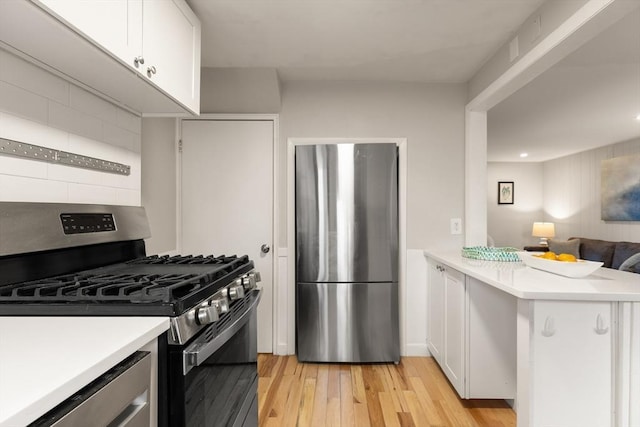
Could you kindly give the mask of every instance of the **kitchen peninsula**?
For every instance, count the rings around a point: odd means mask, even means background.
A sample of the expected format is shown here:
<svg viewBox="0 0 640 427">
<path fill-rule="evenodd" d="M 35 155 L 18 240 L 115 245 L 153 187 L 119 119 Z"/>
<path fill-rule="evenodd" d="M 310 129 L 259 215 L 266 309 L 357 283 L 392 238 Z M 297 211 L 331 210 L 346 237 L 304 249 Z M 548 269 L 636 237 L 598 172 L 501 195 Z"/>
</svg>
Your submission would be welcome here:
<svg viewBox="0 0 640 427">
<path fill-rule="evenodd" d="M 428 264 L 428 348 L 462 398 L 495 398 L 514 399 L 518 427 L 558 425 L 567 426 L 627 426 L 640 425 L 640 406 L 637 402 L 640 391 L 640 278 L 637 274 L 602 268 L 581 279 L 569 278 L 530 268 L 519 262 L 496 262 L 467 259 L 454 252 L 424 251 Z"/>
</svg>

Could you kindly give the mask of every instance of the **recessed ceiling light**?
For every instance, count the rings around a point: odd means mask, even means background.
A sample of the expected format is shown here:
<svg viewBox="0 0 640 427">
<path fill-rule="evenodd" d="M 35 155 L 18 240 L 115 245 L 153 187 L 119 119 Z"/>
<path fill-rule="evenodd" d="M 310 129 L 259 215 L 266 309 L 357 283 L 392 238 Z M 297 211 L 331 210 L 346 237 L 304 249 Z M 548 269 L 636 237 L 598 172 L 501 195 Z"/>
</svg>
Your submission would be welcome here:
<svg viewBox="0 0 640 427">
<path fill-rule="evenodd" d="M 640 115 L 639 113 L 636 117 L 636 120 L 640 121 Z"/>
<path fill-rule="evenodd" d="M 520 154 L 521 159 L 522 158 L 524 158 L 528 157 L 528 153 L 524 152 Z"/>
</svg>

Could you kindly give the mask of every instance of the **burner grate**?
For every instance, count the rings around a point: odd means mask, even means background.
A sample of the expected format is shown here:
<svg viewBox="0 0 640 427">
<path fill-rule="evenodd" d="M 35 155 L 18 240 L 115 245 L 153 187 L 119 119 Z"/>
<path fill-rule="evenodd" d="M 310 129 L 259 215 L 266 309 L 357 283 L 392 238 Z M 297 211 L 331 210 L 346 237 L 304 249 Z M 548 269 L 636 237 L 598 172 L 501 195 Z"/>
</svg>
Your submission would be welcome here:
<svg viewBox="0 0 640 427">
<path fill-rule="evenodd" d="M 155 255 L 136 259 L 128 262 L 93 270 L 41 279 L 32 281 L 0 286 L 0 302 L 37 302 L 41 303 L 54 302 L 69 304 L 78 303 L 119 303 L 123 304 L 164 303 L 181 303 L 180 311 L 216 292 L 219 287 L 225 285 L 242 270 L 252 265 L 247 256 L 240 257 L 232 256 L 159 256 Z"/>
<path fill-rule="evenodd" d="M 141 313 L 153 313 L 152 307 L 158 307 L 156 313 L 174 315 L 182 313 L 214 294 L 220 288 L 227 285 L 238 276 L 251 270 L 254 266 L 247 256 L 211 256 L 149 256 L 83 271 L 16 283 L 0 285 L 0 313 L 9 309 L 9 304 L 31 305 L 31 313 L 36 312 L 35 304 L 42 308 L 37 311 L 45 313 L 49 310 L 58 313 L 82 314 L 90 310 L 112 314 Z M 73 306 L 86 308 L 76 310 Z"/>
<path fill-rule="evenodd" d="M 130 261 L 126 264 L 138 265 L 143 264 L 167 265 L 176 264 L 207 265 L 223 265 L 239 263 L 243 264 L 248 262 L 248 256 L 244 256 L 239 258 L 236 255 L 230 256 L 223 255 L 218 257 L 211 255 L 206 256 L 200 255 L 195 256 L 191 255 L 178 255 L 172 256 L 166 255 L 162 256 L 154 255 Z"/>
<path fill-rule="evenodd" d="M 79 301 L 83 300 L 110 301 L 151 302 L 155 301 L 170 302 L 185 296 L 206 286 L 209 282 L 206 275 L 188 274 L 150 274 L 88 275 L 70 275 L 44 279 L 25 283 L 0 287 L 0 298 L 4 297 L 16 300 L 52 300 Z"/>
</svg>

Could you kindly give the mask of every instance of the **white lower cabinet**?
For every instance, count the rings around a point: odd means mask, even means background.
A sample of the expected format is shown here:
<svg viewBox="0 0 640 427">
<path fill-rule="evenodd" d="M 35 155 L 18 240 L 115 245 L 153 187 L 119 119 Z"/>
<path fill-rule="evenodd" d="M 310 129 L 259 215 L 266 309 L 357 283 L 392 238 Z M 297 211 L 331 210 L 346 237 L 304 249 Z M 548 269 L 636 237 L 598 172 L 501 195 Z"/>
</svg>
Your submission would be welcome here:
<svg viewBox="0 0 640 427">
<path fill-rule="evenodd" d="M 614 425 L 613 416 L 614 393 L 613 388 L 615 326 L 612 322 L 615 303 L 582 301 L 536 301 L 531 302 L 529 323 L 532 327 L 529 345 L 530 370 L 529 374 L 530 426 L 604 427 Z"/>
<path fill-rule="evenodd" d="M 444 267 L 443 277 L 444 285 L 444 353 L 443 362 L 441 366 L 447 377 L 460 396 L 464 397 L 466 393 L 465 388 L 465 352 L 466 348 L 465 341 L 465 297 L 466 287 L 464 274 L 449 267 Z"/>
<path fill-rule="evenodd" d="M 517 383 L 516 379 L 517 367 L 517 299 L 513 296 L 468 275 L 466 279 L 468 299 L 468 351 L 467 398 L 513 399 L 516 395 Z"/>
<path fill-rule="evenodd" d="M 464 396 L 465 392 L 464 372 L 465 360 L 465 283 L 463 274 L 447 266 L 430 260 L 428 270 L 428 348 L 459 395 Z"/>
<path fill-rule="evenodd" d="M 427 298 L 428 302 L 427 321 L 427 346 L 429 351 L 439 364 L 443 365 L 444 343 L 444 280 L 442 266 L 430 260 L 428 263 L 428 281 Z"/>
<path fill-rule="evenodd" d="M 511 399 L 515 397 L 516 389 L 516 317 L 517 301 L 514 297 L 434 260 L 428 259 L 428 349 L 438 363 L 451 384 L 461 398 L 498 398 Z"/>
</svg>

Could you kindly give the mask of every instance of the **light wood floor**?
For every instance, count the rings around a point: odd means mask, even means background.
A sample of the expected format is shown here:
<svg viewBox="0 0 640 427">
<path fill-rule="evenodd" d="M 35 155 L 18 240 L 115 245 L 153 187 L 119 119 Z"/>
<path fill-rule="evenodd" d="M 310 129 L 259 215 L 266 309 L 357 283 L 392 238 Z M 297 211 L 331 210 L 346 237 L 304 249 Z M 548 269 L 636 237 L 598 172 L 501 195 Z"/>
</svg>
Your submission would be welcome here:
<svg viewBox="0 0 640 427">
<path fill-rule="evenodd" d="M 295 356 L 275 356 L 268 354 L 260 354 L 258 359 L 259 385 L 258 393 L 260 426 L 266 427 L 277 426 L 414 426 L 418 427 L 441 426 L 461 427 L 466 426 L 515 427 L 515 414 L 503 400 L 460 400 L 433 359 L 425 357 L 403 357 L 399 365 L 389 364 L 356 365 L 338 364 L 299 364 Z"/>
</svg>

